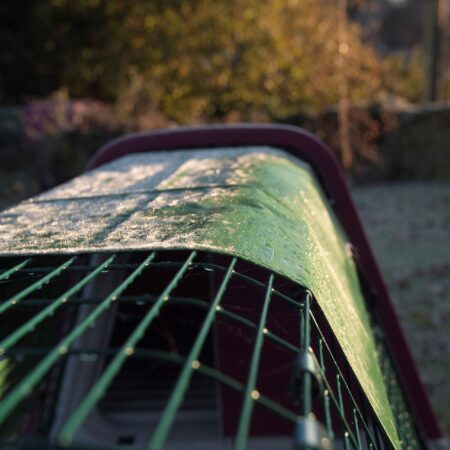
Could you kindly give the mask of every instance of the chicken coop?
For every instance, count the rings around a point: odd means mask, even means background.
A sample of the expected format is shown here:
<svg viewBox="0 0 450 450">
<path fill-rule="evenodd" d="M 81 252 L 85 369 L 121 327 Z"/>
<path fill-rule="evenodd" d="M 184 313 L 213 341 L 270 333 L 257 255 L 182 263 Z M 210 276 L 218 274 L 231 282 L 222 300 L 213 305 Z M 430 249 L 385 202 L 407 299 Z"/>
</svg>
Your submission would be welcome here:
<svg viewBox="0 0 450 450">
<path fill-rule="evenodd" d="M 433 448 L 441 434 L 338 164 L 326 146 L 304 130 L 286 126 L 239 125 L 169 130 L 124 136 L 99 150 L 83 175 L 0 213 L 0 449 L 52 449 L 285 450 L 409 450 Z"/>
</svg>

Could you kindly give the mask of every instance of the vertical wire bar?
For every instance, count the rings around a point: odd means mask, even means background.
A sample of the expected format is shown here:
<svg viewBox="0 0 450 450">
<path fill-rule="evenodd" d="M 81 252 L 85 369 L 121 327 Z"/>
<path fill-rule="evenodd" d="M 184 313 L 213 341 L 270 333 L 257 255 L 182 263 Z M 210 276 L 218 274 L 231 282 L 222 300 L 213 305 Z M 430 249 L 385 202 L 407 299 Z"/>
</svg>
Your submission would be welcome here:
<svg viewBox="0 0 450 450">
<path fill-rule="evenodd" d="M 307 418 L 312 411 L 312 374 L 308 371 L 303 372 L 303 404 L 302 413 L 303 417 Z M 305 306 L 303 312 L 304 319 L 303 320 L 304 329 L 303 336 L 303 341 L 301 344 L 301 346 L 305 352 L 309 352 L 310 342 L 310 304 L 311 298 L 309 292 L 307 292 L 305 300 Z"/>
<path fill-rule="evenodd" d="M 334 433 L 332 427 L 331 415 L 330 408 L 330 401 L 329 394 L 328 390 L 325 390 L 324 395 L 324 405 L 326 421 L 327 433 L 330 440 L 334 439 Z"/>
<path fill-rule="evenodd" d="M 350 425 L 347 422 L 345 415 L 345 411 L 344 411 L 334 393 L 332 388 L 327 379 L 325 379 L 325 384 L 327 387 L 328 394 L 330 401 L 334 407 L 340 419 L 341 425 L 342 426 L 351 431 Z M 353 442 L 356 449 L 356 441 L 352 433 L 348 432 L 349 438 Z M 341 375 L 337 374 L 337 378 Z M 326 342 L 324 341 L 324 342 L 326 346 Z M 343 404 L 343 402 L 340 403 Z M 323 335 L 322 336 L 323 339 Z"/>
<path fill-rule="evenodd" d="M 304 328 L 305 326 L 304 335 L 304 350 L 308 350 L 310 346 L 310 312 L 311 294 L 307 291 L 305 298 L 304 322 Z"/>
<path fill-rule="evenodd" d="M 115 256 L 113 255 L 93 271 L 56 299 L 45 308 L 32 318 L 17 329 L 17 330 L 0 342 L 0 355 L 4 354 L 5 351 L 13 345 L 26 334 L 34 330 L 37 325 L 50 316 L 61 306 L 68 301 L 69 298 L 78 292 L 113 262 Z"/>
<path fill-rule="evenodd" d="M 319 345 L 319 354 L 320 364 L 323 375 L 325 375 L 325 367 L 323 349 L 323 339 L 319 337 L 318 339 Z"/>
<path fill-rule="evenodd" d="M 177 382 L 172 392 L 168 402 L 159 420 L 148 447 L 151 450 L 156 450 L 162 448 L 166 440 L 176 414 L 182 402 L 193 372 L 200 367 L 200 362 L 197 360 L 210 330 L 218 308 L 233 272 L 237 259 L 233 258 L 224 277 L 219 289 L 213 301 L 210 306 L 209 310 L 190 352 L 185 362 Z"/>
<path fill-rule="evenodd" d="M 340 376 L 341 375 L 337 374 L 336 379 L 338 394 L 339 407 L 344 417 L 345 417 L 345 412 L 343 403 L 342 392 L 341 387 Z"/>
<path fill-rule="evenodd" d="M 306 436 L 310 435 L 311 431 L 307 432 L 307 428 L 311 428 L 311 425 L 306 425 L 313 423 L 314 419 L 312 412 L 312 376 L 308 362 L 312 352 L 310 348 L 311 337 L 310 336 L 310 306 L 311 294 L 306 290 L 304 300 L 299 306 L 299 312 L 300 316 L 299 325 L 299 335 L 300 345 L 297 357 L 299 360 L 295 367 L 294 378 L 294 392 L 299 401 L 300 416 L 294 432 L 294 447 L 300 449 L 309 450 L 309 440 Z"/>
<path fill-rule="evenodd" d="M 93 324 L 98 317 L 124 292 L 144 270 L 156 256 L 154 251 L 110 294 L 79 324 L 36 366 L 29 375 L 22 380 L 8 396 L 3 399 L 0 405 L 0 425 L 8 415 L 18 404 L 22 399 L 26 397 L 41 380 L 59 358 L 67 353 L 70 346 L 89 326 Z"/>
<path fill-rule="evenodd" d="M 338 372 L 337 376 L 340 377 L 347 393 L 349 397 L 356 409 L 361 420 L 362 420 L 362 424 L 367 434 L 374 445 L 378 448 L 372 435 L 367 425 L 364 420 L 363 416 L 359 410 L 355 400 L 351 391 L 344 377 L 343 377 L 336 360 L 328 344 L 324 338 L 322 333 L 318 327 L 317 323 L 313 316 L 314 322 L 323 340 L 324 345 L 327 351 L 327 352 L 335 366 Z M 355 442 L 355 439 L 348 425 L 347 425 L 351 439 Z M 341 383 L 338 388 L 342 389 Z M 345 415 L 345 410 L 341 412 Z M 341 394 L 342 397 L 342 391 Z"/>
<path fill-rule="evenodd" d="M 362 446 L 359 428 L 358 418 L 357 417 L 357 413 L 356 409 L 353 409 L 353 421 L 354 419 L 355 432 L 357 440 L 357 444 L 358 450 L 362 450 Z"/>
<path fill-rule="evenodd" d="M 330 440 L 334 439 L 334 433 L 332 428 L 332 424 L 330 406 L 330 402 L 329 393 L 327 389 L 325 389 L 323 398 L 324 404 L 325 417 L 327 433 Z M 319 338 L 319 351 L 320 365 L 323 377 L 325 378 L 325 365 L 323 351 L 323 340 Z"/>
<path fill-rule="evenodd" d="M 30 262 L 31 262 L 32 258 L 28 258 L 15 266 L 8 270 L 7 270 L 1 274 L 0 275 L 0 281 L 6 280 L 12 275 L 21 269 L 25 266 Z"/>
<path fill-rule="evenodd" d="M 350 450 L 349 433 L 350 432 L 346 432 L 348 431 L 344 432 L 344 449 L 346 450 Z"/>
<path fill-rule="evenodd" d="M 339 407 L 341 415 L 341 417 L 345 417 L 344 400 L 343 402 L 342 396 L 341 377 L 338 373 L 336 376 L 336 382 L 338 393 Z M 350 450 L 350 432 L 351 432 L 350 428 L 347 428 L 347 431 L 344 432 L 344 446 L 345 450 Z M 352 435 L 352 437 L 353 442 L 356 448 L 358 444 Z M 344 426 L 347 426 L 345 422 L 341 421 Z"/>
<path fill-rule="evenodd" d="M 354 383 L 350 375 L 351 368 L 346 360 L 345 368 L 343 369 L 346 373 L 347 379 L 343 376 L 342 377 L 343 386 L 348 396 L 350 401 L 354 405 L 350 407 L 353 408 L 353 418 L 360 416 L 357 420 L 359 428 L 359 422 L 360 423 L 365 433 L 366 437 L 369 436 L 373 444 L 375 442 L 371 433 L 368 425 L 357 403 L 354 395 L 352 391 L 351 387 Z M 353 444 L 361 449 L 362 444 L 361 443 L 360 433 L 358 427 L 358 431 L 356 434 L 356 442 L 352 432 Z M 335 362 L 336 366 L 338 364 Z"/>
<path fill-rule="evenodd" d="M 135 345 L 143 336 L 146 330 L 158 313 L 163 303 L 168 300 L 170 294 L 178 284 L 196 255 L 194 250 L 173 278 L 160 295 L 155 303 L 132 333 L 98 380 L 92 387 L 79 406 L 66 422 L 62 430 L 58 439 L 59 443 L 63 446 L 68 446 L 78 428 L 108 387 L 113 379 L 120 370 L 126 359 L 133 354 Z"/>
<path fill-rule="evenodd" d="M 342 417 L 345 417 L 345 411 L 343 403 L 342 393 L 341 386 L 340 376 L 341 375 L 337 374 L 336 379 L 337 388 L 338 392 L 338 399 L 340 412 Z M 348 430 L 344 432 L 344 446 L 345 450 L 349 450 L 349 444 L 348 440 L 349 434 L 349 430 Z"/>
<path fill-rule="evenodd" d="M 342 371 L 346 374 L 342 378 L 345 389 L 352 405 L 349 405 L 353 421 L 354 433 L 352 433 L 356 438 L 353 439 L 353 443 L 356 449 L 357 450 L 362 450 L 362 444 L 359 426 L 358 413 L 359 415 L 365 431 L 368 435 L 370 432 L 368 426 L 362 414 L 359 409 L 359 407 L 352 392 L 354 387 L 354 380 L 351 376 L 350 370 L 351 370 L 350 366 L 347 359 Z"/>
<path fill-rule="evenodd" d="M 254 405 L 254 401 L 259 398 L 259 392 L 255 390 L 260 358 L 264 336 L 264 332 L 272 290 L 274 275 L 271 274 L 268 282 L 262 311 L 256 336 L 250 368 L 245 391 L 243 405 L 241 411 L 235 445 L 235 450 L 243 450 L 246 448 L 252 412 Z"/>
<path fill-rule="evenodd" d="M 29 294 L 40 288 L 47 283 L 57 276 L 75 261 L 76 257 L 72 257 L 59 266 L 51 272 L 28 287 L 17 294 L 13 296 L 4 302 L 0 307 L 0 315 L 16 304 L 24 298 Z"/>
<path fill-rule="evenodd" d="M 300 349 L 304 349 L 305 333 L 305 312 L 304 314 L 305 305 L 303 302 L 300 306 L 299 310 L 300 316 L 299 336 L 300 342 Z"/>
</svg>

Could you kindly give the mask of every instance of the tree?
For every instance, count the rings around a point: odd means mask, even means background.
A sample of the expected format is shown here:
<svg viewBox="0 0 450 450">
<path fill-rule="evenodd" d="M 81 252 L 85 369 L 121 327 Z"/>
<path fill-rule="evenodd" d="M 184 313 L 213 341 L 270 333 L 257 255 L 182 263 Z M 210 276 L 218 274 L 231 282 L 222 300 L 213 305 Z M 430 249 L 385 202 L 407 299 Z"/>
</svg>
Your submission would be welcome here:
<svg viewBox="0 0 450 450">
<path fill-rule="evenodd" d="M 115 101 L 134 78 L 140 80 L 136 103 L 150 104 L 174 120 L 185 122 L 204 117 L 221 117 L 235 110 L 245 113 L 262 110 L 273 116 L 291 114 L 303 108 L 318 109 L 339 100 L 339 77 L 337 61 L 338 42 L 335 3 L 329 0 L 166 0 L 114 2 L 103 0 L 43 0 L 30 2 L 27 11 L 29 28 L 18 31 L 21 49 L 34 38 L 27 60 L 29 73 L 26 94 L 45 94 L 62 86 L 67 88 L 71 96 L 86 96 Z M 372 100 L 380 87 L 383 65 L 372 49 L 362 41 L 361 30 L 350 22 L 347 35 L 346 75 L 349 100 Z M 20 99 L 21 88 L 14 85 L 11 74 L 19 72 L 21 61 L 16 61 L 1 82 L 3 99 Z M 0 54 L 9 58 L 13 52 L 3 46 Z"/>
</svg>

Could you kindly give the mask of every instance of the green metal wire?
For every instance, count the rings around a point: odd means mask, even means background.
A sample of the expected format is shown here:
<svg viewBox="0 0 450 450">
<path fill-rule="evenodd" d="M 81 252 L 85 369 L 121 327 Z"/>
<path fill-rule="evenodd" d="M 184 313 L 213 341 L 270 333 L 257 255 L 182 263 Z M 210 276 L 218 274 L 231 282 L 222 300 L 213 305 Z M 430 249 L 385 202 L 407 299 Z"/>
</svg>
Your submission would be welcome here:
<svg viewBox="0 0 450 450">
<path fill-rule="evenodd" d="M 305 350 L 308 350 L 310 346 L 311 335 L 310 326 L 310 314 L 311 294 L 307 291 L 305 298 L 303 313 L 304 317 L 303 326 L 304 324 L 304 330 L 302 343 L 301 347 Z"/>
<path fill-rule="evenodd" d="M 193 371 L 199 368 L 201 364 L 197 360 L 199 356 L 209 332 L 226 288 L 230 279 L 237 261 L 234 257 L 230 264 L 220 287 L 210 307 L 207 315 L 183 367 L 181 373 L 158 423 L 148 446 L 149 450 L 156 450 L 162 448 L 166 440 L 176 414 L 182 402 L 192 375 Z"/>
<path fill-rule="evenodd" d="M 257 402 L 271 411 L 288 420 L 292 423 L 297 423 L 298 416 L 294 413 L 288 409 L 261 394 Z M 219 371 L 207 367 L 202 364 L 199 369 L 199 371 L 214 377 L 218 381 L 237 390 L 241 392 L 245 392 L 245 386 L 237 381 Z M 233 380 L 233 383 L 230 381 Z"/>
<path fill-rule="evenodd" d="M 262 290 L 265 290 L 265 284 L 251 277 L 236 271 L 234 276 Z M 210 269 L 216 271 L 226 272 L 227 268 L 213 263 L 198 262 L 192 264 L 192 268 Z M 274 297 L 279 297 L 298 310 L 299 303 L 298 301 L 283 293 L 274 289 L 272 295 Z M 182 262 L 172 261 L 160 261 L 152 263 L 152 267 L 157 268 L 181 267 Z M 137 268 L 139 264 L 129 263 L 124 263 L 120 264 L 113 264 L 108 267 L 108 270 L 129 270 Z M 20 273 L 38 273 L 42 272 L 46 273 L 52 271 L 53 267 L 48 267 L 44 268 L 40 267 L 34 268 L 26 268 L 20 269 Z M 65 270 L 77 272 L 82 271 L 86 272 L 95 270 L 97 266 L 93 265 L 77 266 L 79 265 L 69 267 Z M 39 299 L 39 302 L 45 303 L 46 299 Z M 32 302 L 27 302 L 27 304 L 32 304 Z M 46 300 L 49 302 L 52 300 Z"/>
<path fill-rule="evenodd" d="M 59 266 L 51 272 L 28 287 L 10 298 L 0 306 L 0 315 L 6 311 L 24 298 L 31 293 L 40 288 L 57 276 L 75 261 L 76 257 L 72 257 Z"/>
<path fill-rule="evenodd" d="M 303 352 L 310 352 L 310 307 L 311 297 L 309 293 L 307 293 L 304 304 L 301 325 L 303 325 L 303 332 L 301 336 L 301 347 Z M 302 400 L 303 398 L 302 413 L 303 417 L 308 417 L 312 411 L 312 394 L 311 390 L 312 386 L 312 374 L 308 371 L 303 372 L 303 391 Z"/>
<path fill-rule="evenodd" d="M 326 349 L 329 356 L 333 364 L 334 371 L 337 375 L 338 397 L 336 398 L 333 394 L 333 390 L 325 376 L 324 381 L 335 406 L 338 410 L 342 424 L 344 423 L 350 437 L 354 442 L 355 447 L 357 445 L 355 437 L 352 432 L 350 427 L 346 420 L 345 412 L 342 400 L 342 388 L 341 381 L 345 388 L 350 401 L 356 410 L 364 428 L 365 432 L 376 449 L 378 447 L 375 440 L 365 421 L 363 416 L 354 398 L 349 386 L 344 377 L 335 358 L 333 353 L 328 344 L 313 314 L 311 312 L 311 318 L 322 342 L 322 347 Z"/>
<path fill-rule="evenodd" d="M 245 385 L 237 380 L 203 363 L 202 362 L 196 371 L 208 376 L 225 385 L 230 387 L 235 390 L 243 393 L 245 390 Z M 141 349 L 137 348 L 133 354 L 134 358 L 141 358 L 139 357 L 158 359 L 182 365 L 186 359 L 182 355 L 175 353 L 161 350 L 147 349 Z M 271 411 L 293 423 L 297 421 L 298 416 L 293 412 L 276 402 L 260 394 L 259 403 Z M 89 355 L 89 354 L 105 356 L 112 355 L 116 355 L 121 349 L 100 349 L 81 349 L 68 350 L 66 356 L 75 355 Z M 48 349 L 44 352 L 48 354 Z"/>
<path fill-rule="evenodd" d="M 5 420 L 8 415 L 32 390 L 41 380 L 59 358 L 67 353 L 68 349 L 73 342 L 106 310 L 135 279 L 139 276 L 155 257 L 155 253 L 152 253 L 109 295 L 105 299 L 102 303 L 98 306 L 59 343 L 34 369 L 31 373 L 22 380 L 7 397 L 5 397 L 0 405 L 0 425 Z M 70 263 L 72 259 L 63 264 Z M 63 270 L 61 265 L 58 269 Z"/>
<path fill-rule="evenodd" d="M 33 259 L 29 258 L 28 258 L 10 269 L 0 274 L 0 281 L 6 280 L 12 275 L 23 268 L 24 267 Z"/>
<path fill-rule="evenodd" d="M 194 369 L 244 394 L 235 447 L 239 450 L 244 449 L 247 441 L 254 399 L 251 394 L 259 397 L 257 402 L 293 423 L 297 421 L 297 414 L 274 402 L 255 390 L 263 339 L 266 338 L 295 353 L 306 350 L 312 352 L 310 344 L 311 333 L 316 333 L 320 369 L 324 388 L 321 401 L 323 406 L 326 431 L 331 440 L 334 436 L 332 412 L 339 421 L 345 450 L 363 449 L 362 436 L 370 449 L 377 450 L 392 448 L 383 433 L 383 447 L 379 441 L 377 430 L 374 437 L 331 350 L 310 308 L 312 297 L 307 291 L 306 300 L 301 302 L 270 287 L 246 275 L 233 271 L 236 259 L 232 261 L 233 268 L 207 263 L 193 263 L 193 254 L 189 262 L 167 261 L 152 262 L 152 267 L 180 267 L 182 272 L 175 284 L 182 278 L 188 265 L 199 269 L 206 268 L 224 273 L 224 279 L 213 301 L 209 302 L 191 298 L 170 297 L 171 303 L 190 305 L 207 309 L 207 313 L 199 333 L 187 358 L 171 354 L 166 359 L 174 358 L 183 367 L 148 447 L 153 450 L 162 448 L 181 404 Z M 45 272 L 45 276 L 6 301 L 0 303 L 0 313 L 7 311 L 14 303 L 24 306 L 41 305 L 47 306 L 0 343 L 0 354 L 4 353 L 6 358 L 18 355 L 38 356 L 44 354 L 44 359 L 5 397 L 0 405 L 0 423 L 41 380 L 62 355 L 90 353 L 85 349 L 73 350 L 69 347 L 124 291 L 154 258 L 153 252 L 142 264 L 112 264 L 113 256 L 99 266 L 72 266 L 73 257 L 56 268 L 29 268 L 30 258 L 0 274 L 0 282 L 16 273 Z M 246 385 L 198 361 L 204 343 L 217 314 L 225 317 L 250 329 L 256 330 L 256 337 Z M 148 351 L 134 348 L 175 286 L 171 288 L 169 283 L 162 295 L 153 297 L 149 295 L 122 297 L 120 301 L 153 304 L 138 327 L 134 330 L 121 349 L 97 349 L 97 354 L 114 355 L 113 359 L 78 407 L 67 420 L 59 437 L 62 443 L 68 444 L 79 427 L 121 369 L 127 357 L 142 355 Z M 16 349 L 12 348 L 20 339 L 51 315 L 63 304 L 70 305 L 92 304 L 97 307 L 80 323 L 53 349 L 36 348 L 30 349 Z M 265 298 L 260 320 L 258 324 L 222 307 L 218 308 L 231 274 L 259 289 L 265 289 Z M 421 447 L 411 420 L 411 414 L 399 385 L 395 371 L 384 348 L 379 357 L 396 421 L 396 425 L 404 448 L 409 450 Z M 297 310 L 303 305 L 300 317 L 300 348 L 264 328 L 262 322 L 265 306 L 275 295 Z M 111 270 L 137 269 L 105 299 L 76 299 L 66 303 L 68 298 L 78 292 L 107 267 Z M 94 270 L 74 286 L 56 299 L 29 299 L 25 302 L 18 302 L 57 276 L 64 270 L 89 270 Z M 302 417 L 312 412 L 312 375 L 306 370 L 302 375 Z M 330 372 L 337 376 L 333 384 L 326 378 Z M 331 366 L 326 369 L 324 352 L 328 352 L 326 361 Z M 352 424 L 347 423 L 351 414 Z M 273 273 L 270 279 L 273 284 L 274 277 Z"/>
<path fill-rule="evenodd" d="M 325 418 L 327 433 L 330 440 L 334 439 L 334 433 L 332 428 L 331 411 L 330 398 L 329 391 L 325 388 L 323 399 L 324 404 Z M 319 350 L 320 366 L 323 377 L 327 376 L 326 375 L 324 359 L 323 350 L 323 340 L 319 338 Z"/>
<path fill-rule="evenodd" d="M 35 316 L 21 326 L 9 336 L 0 342 L 0 355 L 4 354 L 5 351 L 16 343 L 20 339 L 28 333 L 34 330 L 37 325 L 47 318 L 54 314 L 57 309 L 68 301 L 72 296 L 78 292 L 95 278 L 100 273 L 109 266 L 116 256 L 113 255 L 99 266 L 90 274 L 85 277 L 79 282 L 60 296 Z"/>
<path fill-rule="evenodd" d="M 355 447 L 357 447 L 357 441 L 354 435 L 351 427 L 347 420 L 347 419 L 344 407 L 342 392 L 342 388 L 340 380 L 343 378 L 337 373 L 336 378 L 337 391 L 338 391 L 337 398 L 334 393 L 330 383 L 328 379 L 324 377 L 324 381 L 327 393 L 337 414 L 344 429 L 347 430 L 346 432 L 349 438 Z M 374 442 L 373 438 L 367 428 L 364 429 L 368 434 L 372 442 Z M 339 368 L 335 367 L 333 368 L 336 370 Z M 353 404 L 356 406 L 356 403 Z"/>
<path fill-rule="evenodd" d="M 197 370 L 198 372 L 210 377 L 227 386 L 239 392 L 245 392 L 245 385 L 233 378 L 203 363 L 201 363 Z M 297 415 L 288 409 L 261 394 L 259 399 L 259 403 L 271 411 L 293 423 L 297 421 Z M 156 350 L 142 350 L 140 349 L 136 351 L 136 356 L 141 355 L 145 355 L 181 364 L 185 364 L 186 359 L 181 355 L 164 351 Z"/>
<path fill-rule="evenodd" d="M 344 407 L 342 391 L 341 384 L 341 377 L 339 373 L 336 376 L 337 395 L 339 411 L 342 415 L 343 416 L 340 416 L 345 418 L 345 411 Z M 346 422 L 347 430 L 351 429 L 350 428 L 349 426 Z"/>
<path fill-rule="evenodd" d="M 158 450 L 164 445 L 176 414 L 182 402 L 191 377 L 194 370 L 199 368 L 201 364 L 198 360 L 199 356 L 212 325 L 219 306 L 233 272 L 237 259 L 233 258 L 230 264 L 219 289 L 214 299 L 211 304 L 205 319 L 189 354 L 187 358 L 177 382 L 173 390 L 166 406 L 161 416 L 148 447 L 151 450 Z"/>
<path fill-rule="evenodd" d="M 119 371 L 127 358 L 133 354 L 135 346 L 143 336 L 145 332 L 159 312 L 164 302 L 168 300 L 170 294 L 176 287 L 196 255 L 194 250 L 189 256 L 183 265 L 160 295 L 158 299 L 129 337 L 119 352 L 111 362 L 72 415 L 67 421 L 62 430 L 58 439 L 59 443 L 63 446 L 67 446 L 72 439 L 76 431 L 97 402 L 103 395 L 113 379 Z"/>
<path fill-rule="evenodd" d="M 354 436 L 350 425 L 347 420 L 343 404 L 342 397 L 342 393 L 340 384 L 339 379 L 339 375 L 337 375 L 338 396 L 340 399 L 336 397 L 328 380 L 325 377 L 324 380 L 328 399 L 329 400 L 331 399 L 332 403 L 337 414 L 343 427 L 347 430 L 347 434 L 355 446 L 357 445 L 355 436 Z"/>
<path fill-rule="evenodd" d="M 238 323 L 242 324 L 248 328 L 257 329 L 257 324 L 235 313 L 225 309 L 221 307 L 220 314 L 233 320 Z M 293 352 L 297 353 L 300 349 L 294 345 L 284 339 L 280 337 L 268 330 L 266 334 L 266 337 L 274 342 L 278 343 L 281 346 Z"/>
<path fill-rule="evenodd" d="M 334 439 L 334 433 L 332 427 L 330 401 L 329 392 L 327 389 L 324 393 L 324 402 L 325 416 L 327 433 L 330 440 Z"/>
<path fill-rule="evenodd" d="M 218 314 L 228 318 L 250 329 L 256 329 L 258 325 L 255 323 L 241 316 L 222 307 L 221 307 Z M 267 329 L 266 338 L 286 349 L 294 353 L 299 353 L 300 348 L 273 333 Z M 170 301 L 173 304 L 188 305 L 205 309 L 209 306 L 206 302 L 189 298 L 181 298 L 171 297 Z M 34 348 L 23 348 L 5 351 L 5 354 L 10 356 L 23 353 L 39 355 L 47 353 L 48 349 L 42 347 L 38 349 Z M 75 303 L 82 304 L 86 304 L 83 302 L 73 301 L 65 305 L 67 306 Z M 149 303 L 154 303 L 156 299 L 152 299 Z M 118 304 L 122 298 L 115 300 Z M 133 297 L 133 302 L 136 302 L 136 297 Z M 99 301 L 95 301 L 94 305 L 100 303 Z M 125 299 L 125 303 L 129 302 Z"/>
<path fill-rule="evenodd" d="M 344 449 L 346 450 L 350 450 L 350 443 L 349 436 L 349 432 L 344 432 Z"/>
<path fill-rule="evenodd" d="M 245 392 L 245 385 L 239 381 L 222 372 L 203 363 L 201 363 L 197 370 L 198 372 L 210 377 L 223 384 L 239 392 Z M 186 358 L 179 354 L 162 350 L 142 349 L 136 349 L 136 353 L 132 355 L 135 357 L 146 357 L 158 359 L 185 366 Z M 259 399 L 259 403 L 269 410 L 293 423 L 297 422 L 298 416 L 290 410 L 261 394 Z M 109 353 L 114 353 L 114 351 Z"/>
<path fill-rule="evenodd" d="M 272 291 L 274 277 L 271 273 L 267 286 L 262 310 L 258 328 L 256 334 L 252 357 L 250 364 L 250 368 L 244 395 L 243 405 L 241 411 L 235 445 L 235 450 L 244 450 L 247 443 L 250 424 L 253 409 L 255 400 L 258 400 L 260 396 L 259 392 L 255 390 L 256 386 L 259 364 L 264 337 L 264 333 Z"/>
<path fill-rule="evenodd" d="M 358 419 L 357 412 L 355 408 L 353 408 L 353 418 L 355 430 L 355 434 L 357 439 L 357 448 L 358 450 L 362 450 L 362 446 L 360 433 Z"/>
</svg>

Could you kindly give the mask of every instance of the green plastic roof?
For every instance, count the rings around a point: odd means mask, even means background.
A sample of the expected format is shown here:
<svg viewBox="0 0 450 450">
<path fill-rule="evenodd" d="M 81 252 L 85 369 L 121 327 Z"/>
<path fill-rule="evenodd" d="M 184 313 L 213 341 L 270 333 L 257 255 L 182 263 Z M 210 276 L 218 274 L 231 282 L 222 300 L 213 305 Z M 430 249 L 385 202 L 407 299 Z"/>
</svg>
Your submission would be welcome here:
<svg viewBox="0 0 450 450">
<path fill-rule="evenodd" d="M 310 289 L 320 305 L 378 417 L 394 446 L 400 448 L 397 432 L 377 359 L 374 341 L 353 261 L 346 251 L 346 239 L 310 167 L 279 150 L 266 147 L 241 148 L 132 154 L 112 162 L 8 210 L 0 214 L 0 256 L 52 253 L 81 253 L 94 251 L 160 249 L 199 249 L 234 255 L 265 267 Z"/>
</svg>

